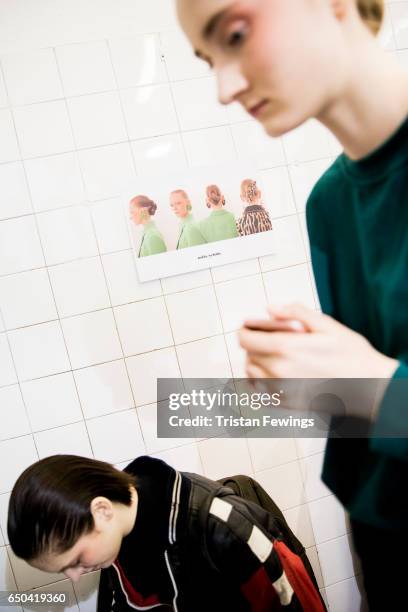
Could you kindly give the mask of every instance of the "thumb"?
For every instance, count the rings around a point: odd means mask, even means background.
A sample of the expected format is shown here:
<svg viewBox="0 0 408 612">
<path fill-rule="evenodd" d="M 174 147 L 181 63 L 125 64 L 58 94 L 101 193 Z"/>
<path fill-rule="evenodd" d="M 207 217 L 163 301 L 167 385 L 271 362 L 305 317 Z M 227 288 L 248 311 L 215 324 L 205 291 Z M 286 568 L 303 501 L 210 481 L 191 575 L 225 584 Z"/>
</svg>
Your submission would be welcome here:
<svg viewBox="0 0 408 612">
<path fill-rule="evenodd" d="M 286 320 L 290 319 L 301 322 L 307 331 L 325 331 L 335 322 L 328 316 L 299 304 L 291 304 L 283 306 L 269 306 L 268 311 L 271 317 L 281 320 Z"/>
</svg>

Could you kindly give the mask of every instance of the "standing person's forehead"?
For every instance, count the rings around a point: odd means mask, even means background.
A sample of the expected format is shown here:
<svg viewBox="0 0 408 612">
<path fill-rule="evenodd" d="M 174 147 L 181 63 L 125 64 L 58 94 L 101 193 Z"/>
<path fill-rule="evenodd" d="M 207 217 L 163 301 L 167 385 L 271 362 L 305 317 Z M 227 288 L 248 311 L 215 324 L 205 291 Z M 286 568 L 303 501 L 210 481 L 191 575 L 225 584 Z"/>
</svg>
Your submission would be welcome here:
<svg viewBox="0 0 408 612">
<path fill-rule="evenodd" d="M 199 45 L 211 31 L 216 22 L 224 13 L 227 10 L 234 5 L 241 4 L 236 0 L 177 0 L 177 10 L 179 21 L 184 31 L 193 43 Z"/>
</svg>

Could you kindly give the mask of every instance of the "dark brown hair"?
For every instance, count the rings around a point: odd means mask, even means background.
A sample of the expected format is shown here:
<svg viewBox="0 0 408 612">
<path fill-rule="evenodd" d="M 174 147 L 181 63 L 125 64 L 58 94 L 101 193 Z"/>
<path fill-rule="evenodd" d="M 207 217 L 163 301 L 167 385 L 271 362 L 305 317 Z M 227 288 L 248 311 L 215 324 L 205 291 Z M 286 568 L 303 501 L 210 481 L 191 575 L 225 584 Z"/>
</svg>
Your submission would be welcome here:
<svg viewBox="0 0 408 612">
<path fill-rule="evenodd" d="M 157 208 L 157 204 L 151 200 L 151 199 L 144 195 L 138 195 L 131 199 L 129 203 L 131 207 L 133 205 L 138 207 L 139 208 L 146 208 L 148 211 L 149 215 L 153 216 L 155 213 Z"/>
<path fill-rule="evenodd" d="M 45 553 L 62 553 L 70 549 L 80 537 L 93 530 L 95 524 L 89 507 L 94 497 L 103 496 L 114 502 L 129 506 L 131 502 L 131 486 L 135 486 L 136 480 L 132 475 L 118 470 L 109 464 L 98 460 L 72 455 L 54 455 L 41 460 L 33 464 L 22 473 L 14 485 L 9 503 L 7 531 L 11 547 L 16 555 L 26 560 L 33 560 Z"/>
</svg>

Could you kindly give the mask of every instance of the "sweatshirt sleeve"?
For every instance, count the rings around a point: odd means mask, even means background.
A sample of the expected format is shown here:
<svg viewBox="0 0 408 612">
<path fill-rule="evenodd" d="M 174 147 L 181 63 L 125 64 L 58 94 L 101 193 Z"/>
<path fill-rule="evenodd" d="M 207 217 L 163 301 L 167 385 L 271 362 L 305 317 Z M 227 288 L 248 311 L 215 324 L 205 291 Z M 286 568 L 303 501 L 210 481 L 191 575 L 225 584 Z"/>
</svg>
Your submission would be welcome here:
<svg viewBox="0 0 408 612">
<path fill-rule="evenodd" d="M 251 513 L 251 508 L 240 501 L 232 504 L 224 499 L 216 497 L 212 503 L 208 519 L 206 538 L 208 553 L 213 563 L 226 581 L 237 586 L 247 603 L 251 612 L 273 612 L 277 611 L 298 612 L 323 612 L 324 608 L 320 598 L 300 558 L 289 550 L 284 543 L 270 534 L 256 518 L 256 512 Z"/>
<path fill-rule="evenodd" d="M 396 370 L 385 392 L 378 411 L 377 417 L 372 430 L 371 448 L 376 452 L 388 455 L 398 459 L 408 461 L 408 361 L 400 361 L 399 366 Z"/>
</svg>

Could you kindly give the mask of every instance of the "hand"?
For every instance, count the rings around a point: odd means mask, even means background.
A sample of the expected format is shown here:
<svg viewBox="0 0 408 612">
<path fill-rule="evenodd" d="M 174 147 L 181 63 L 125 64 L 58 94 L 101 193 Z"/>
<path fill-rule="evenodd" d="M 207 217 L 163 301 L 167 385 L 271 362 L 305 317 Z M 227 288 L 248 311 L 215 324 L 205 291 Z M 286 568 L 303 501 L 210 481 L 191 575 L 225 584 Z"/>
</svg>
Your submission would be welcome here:
<svg viewBox="0 0 408 612">
<path fill-rule="evenodd" d="M 398 365 L 397 360 L 389 358 L 378 351 L 361 335 L 348 328 L 327 315 L 312 310 L 300 305 L 292 305 L 281 308 L 268 308 L 270 317 L 280 322 L 287 320 L 297 320 L 304 324 L 305 332 L 274 332 L 254 331 L 243 327 L 239 332 L 239 341 L 242 348 L 247 351 L 246 371 L 249 378 L 314 378 L 318 379 L 345 378 L 365 378 L 388 379 L 392 376 Z"/>
</svg>

